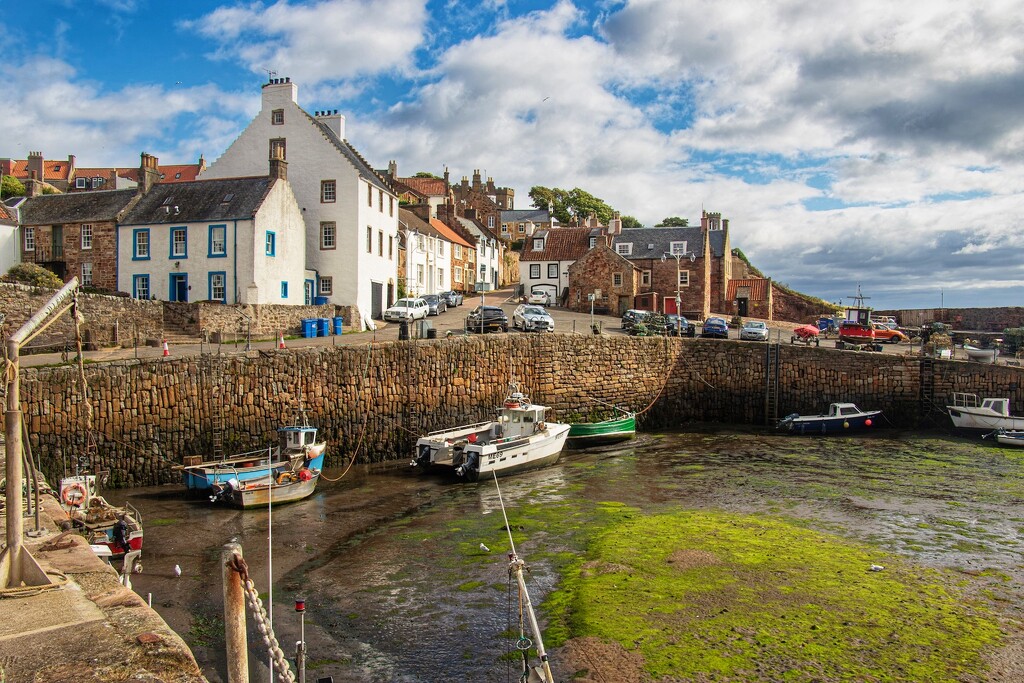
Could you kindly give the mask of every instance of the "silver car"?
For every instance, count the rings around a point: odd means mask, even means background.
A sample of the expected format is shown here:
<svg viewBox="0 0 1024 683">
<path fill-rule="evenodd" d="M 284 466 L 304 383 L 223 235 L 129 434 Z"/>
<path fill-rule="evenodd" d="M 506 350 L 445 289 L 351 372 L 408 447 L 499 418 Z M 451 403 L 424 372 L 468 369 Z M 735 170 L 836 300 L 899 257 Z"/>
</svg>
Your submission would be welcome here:
<svg viewBox="0 0 1024 683">
<path fill-rule="evenodd" d="M 521 304 L 514 311 L 512 317 L 512 327 L 527 331 L 543 331 L 554 332 L 554 323 L 553 319 L 542 306 L 531 304 Z"/>
<path fill-rule="evenodd" d="M 759 321 L 749 321 L 743 324 L 740 334 L 740 340 L 767 341 L 769 332 L 766 323 Z"/>
<path fill-rule="evenodd" d="M 454 290 L 449 290 L 440 293 L 440 296 L 445 299 L 448 306 L 453 307 L 463 305 L 464 297 L 462 293 Z"/>
<path fill-rule="evenodd" d="M 447 309 L 447 299 L 442 295 L 428 294 L 421 297 L 428 304 L 428 315 L 438 315 L 445 312 Z"/>
</svg>

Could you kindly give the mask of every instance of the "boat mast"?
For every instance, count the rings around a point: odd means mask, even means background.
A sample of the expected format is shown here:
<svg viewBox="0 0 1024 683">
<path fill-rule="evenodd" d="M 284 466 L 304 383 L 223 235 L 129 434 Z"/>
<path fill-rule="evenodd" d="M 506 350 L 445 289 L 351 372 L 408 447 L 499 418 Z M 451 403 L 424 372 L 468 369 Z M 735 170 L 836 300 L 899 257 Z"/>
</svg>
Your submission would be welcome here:
<svg viewBox="0 0 1024 683">
<path fill-rule="evenodd" d="M 509 561 L 509 573 L 514 574 L 525 606 L 531 630 L 534 636 L 538 657 L 541 662 L 542 674 L 544 683 L 555 683 L 550 667 L 547 654 L 542 641 L 541 633 L 523 575 L 522 571 L 525 565 L 524 561 L 518 557 L 497 479 L 497 473 L 492 470 L 495 484 L 510 544 Z"/>
</svg>

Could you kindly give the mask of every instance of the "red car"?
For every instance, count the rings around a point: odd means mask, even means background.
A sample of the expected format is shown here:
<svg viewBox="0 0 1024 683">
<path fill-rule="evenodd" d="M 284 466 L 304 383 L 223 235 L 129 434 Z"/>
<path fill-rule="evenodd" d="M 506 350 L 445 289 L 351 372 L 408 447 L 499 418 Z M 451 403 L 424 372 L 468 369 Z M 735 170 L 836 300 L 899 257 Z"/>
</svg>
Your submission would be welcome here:
<svg viewBox="0 0 1024 683">
<path fill-rule="evenodd" d="M 874 338 L 880 342 L 885 342 L 895 344 L 905 341 L 909 341 L 909 337 L 897 329 L 875 323 L 873 323 Z"/>
</svg>

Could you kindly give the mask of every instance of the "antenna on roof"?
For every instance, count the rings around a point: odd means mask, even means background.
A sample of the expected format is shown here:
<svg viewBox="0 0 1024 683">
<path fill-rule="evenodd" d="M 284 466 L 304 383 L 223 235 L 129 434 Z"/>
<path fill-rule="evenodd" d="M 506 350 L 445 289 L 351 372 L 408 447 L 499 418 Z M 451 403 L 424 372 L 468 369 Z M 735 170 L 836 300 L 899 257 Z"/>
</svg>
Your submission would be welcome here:
<svg viewBox="0 0 1024 683">
<path fill-rule="evenodd" d="M 277 74 L 278 73 L 274 70 L 264 68 L 263 70 L 268 73 L 268 80 L 273 79 Z"/>
</svg>

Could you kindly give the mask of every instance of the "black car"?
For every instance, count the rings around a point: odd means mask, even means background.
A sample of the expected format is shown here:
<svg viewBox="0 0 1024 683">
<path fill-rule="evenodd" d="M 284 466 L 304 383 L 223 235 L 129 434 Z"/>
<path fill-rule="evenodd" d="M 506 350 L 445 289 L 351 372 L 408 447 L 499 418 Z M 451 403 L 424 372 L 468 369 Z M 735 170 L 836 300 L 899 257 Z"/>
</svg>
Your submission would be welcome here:
<svg viewBox="0 0 1024 683">
<path fill-rule="evenodd" d="M 675 336 L 696 337 L 696 329 L 695 324 L 689 321 L 684 316 L 680 316 L 676 314 L 666 314 L 665 319 L 666 333 L 670 336 Z"/>
<path fill-rule="evenodd" d="M 509 321 L 507 315 L 500 307 L 494 306 L 478 306 L 470 312 L 466 320 L 466 329 L 471 332 L 477 332 L 496 331 L 507 332 L 509 328 Z"/>
</svg>

